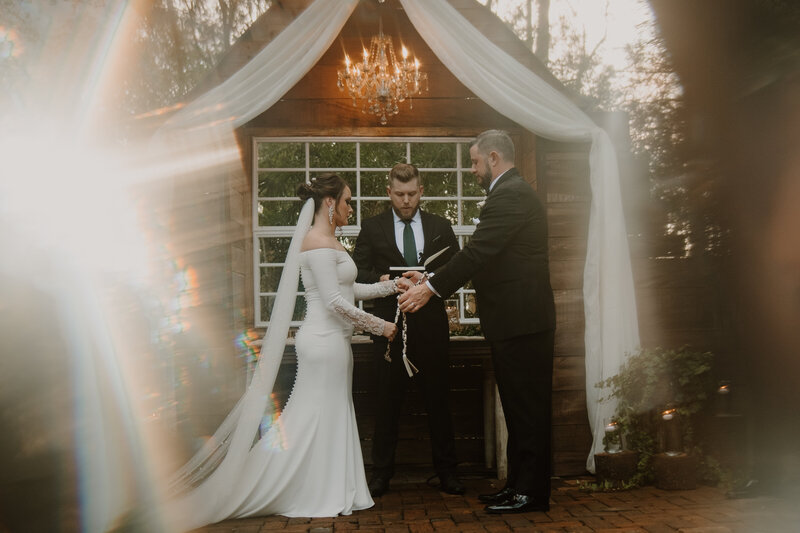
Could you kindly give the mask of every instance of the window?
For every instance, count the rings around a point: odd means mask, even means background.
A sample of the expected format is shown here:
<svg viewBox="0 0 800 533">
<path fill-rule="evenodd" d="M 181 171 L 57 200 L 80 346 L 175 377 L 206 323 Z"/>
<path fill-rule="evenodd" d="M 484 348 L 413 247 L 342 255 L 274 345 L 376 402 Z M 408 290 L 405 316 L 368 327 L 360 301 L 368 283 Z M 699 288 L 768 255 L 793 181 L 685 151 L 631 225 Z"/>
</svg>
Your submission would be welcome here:
<svg viewBox="0 0 800 533">
<path fill-rule="evenodd" d="M 295 192 L 298 185 L 324 172 L 336 172 L 348 182 L 353 194 L 353 224 L 343 228 L 341 241 L 352 253 L 362 220 L 390 208 L 385 189 L 389 169 L 398 162 L 411 162 L 419 167 L 425 189 L 421 208 L 449 219 L 462 247 L 473 232 L 479 211 L 478 204 L 486 195 L 470 174 L 469 140 L 461 138 L 315 138 L 254 138 L 253 187 L 253 220 L 256 326 L 265 328 L 268 324 L 286 253 L 301 206 Z M 446 303 L 454 326 L 478 324 L 474 291 L 469 283 Z M 301 285 L 292 325 L 299 325 L 306 309 Z"/>
</svg>

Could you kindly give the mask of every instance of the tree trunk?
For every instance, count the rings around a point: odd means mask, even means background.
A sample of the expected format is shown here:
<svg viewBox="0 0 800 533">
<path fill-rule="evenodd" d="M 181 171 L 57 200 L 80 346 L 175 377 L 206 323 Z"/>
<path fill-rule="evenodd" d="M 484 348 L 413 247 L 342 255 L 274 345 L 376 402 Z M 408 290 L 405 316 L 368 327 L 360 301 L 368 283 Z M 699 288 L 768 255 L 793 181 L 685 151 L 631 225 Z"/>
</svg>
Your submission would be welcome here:
<svg viewBox="0 0 800 533">
<path fill-rule="evenodd" d="M 537 30 L 535 54 L 546 66 L 549 60 L 550 34 L 549 14 L 550 0 L 538 0 Z"/>
</svg>

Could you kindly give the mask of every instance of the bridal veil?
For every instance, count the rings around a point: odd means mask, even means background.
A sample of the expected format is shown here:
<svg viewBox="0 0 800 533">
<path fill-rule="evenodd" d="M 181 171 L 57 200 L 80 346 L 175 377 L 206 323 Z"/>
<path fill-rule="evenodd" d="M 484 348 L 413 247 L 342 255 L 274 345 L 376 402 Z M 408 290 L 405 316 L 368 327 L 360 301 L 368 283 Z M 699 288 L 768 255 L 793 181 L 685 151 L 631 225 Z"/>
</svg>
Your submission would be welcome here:
<svg viewBox="0 0 800 533">
<path fill-rule="evenodd" d="M 300 271 L 300 250 L 303 240 L 311 225 L 314 214 L 314 198 L 306 200 L 301 212 L 287 254 L 268 328 L 262 343 L 262 349 L 251 381 L 245 392 L 214 434 L 194 456 L 171 477 L 168 486 L 168 495 L 192 503 L 193 523 L 210 523 L 226 517 L 219 515 L 223 501 L 229 507 L 232 491 L 247 465 L 248 453 L 259 435 L 259 430 L 267 408 L 284 351 L 288 332 L 295 305 Z M 183 522 L 180 516 L 170 516 L 171 507 L 168 503 L 166 521 L 175 525 Z"/>
</svg>

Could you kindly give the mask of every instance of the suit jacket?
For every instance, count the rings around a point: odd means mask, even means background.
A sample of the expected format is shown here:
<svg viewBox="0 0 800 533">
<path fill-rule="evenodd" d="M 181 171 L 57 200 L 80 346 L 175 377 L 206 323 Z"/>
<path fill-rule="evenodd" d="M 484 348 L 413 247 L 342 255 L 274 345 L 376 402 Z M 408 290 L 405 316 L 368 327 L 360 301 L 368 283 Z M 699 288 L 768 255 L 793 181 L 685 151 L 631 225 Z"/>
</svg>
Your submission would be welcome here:
<svg viewBox="0 0 800 533">
<path fill-rule="evenodd" d="M 397 248 L 393 216 L 391 208 L 382 213 L 362 221 L 360 233 L 356 241 L 353 257 L 358 269 L 357 281 L 361 283 L 373 283 L 379 281 L 380 275 L 389 274 L 393 277 L 402 273 L 391 272 L 389 268 L 406 264 L 402 252 Z M 420 210 L 424 242 L 422 262 L 449 245 L 449 249 L 428 266 L 429 272 L 442 266 L 460 249 L 449 221 L 443 217 L 425 212 Z M 409 332 L 413 331 L 416 338 L 432 341 L 447 341 L 449 337 L 449 329 L 443 299 L 433 297 L 427 306 L 415 313 L 407 314 Z M 388 321 L 394 321 L 397 305 L 396 295 L 374 300 L 370 312 Z"/>
<path fill-rule="evenodd" d="M 502 340 L 555 328 L 555 309 L 549 274 L 546 212 L 536 193 L 520 175 L 516 168 L 512 168 L 499 178 L 486 200 L 479 216 L 479 222 L 473 235 L 465 247 L 444 266 L 435 271 L 431 284 L 442 297 L 450 295 L 471 278 L 476 291 L 479 317 L 484 335 L 490 341 Z"/>
</svg>

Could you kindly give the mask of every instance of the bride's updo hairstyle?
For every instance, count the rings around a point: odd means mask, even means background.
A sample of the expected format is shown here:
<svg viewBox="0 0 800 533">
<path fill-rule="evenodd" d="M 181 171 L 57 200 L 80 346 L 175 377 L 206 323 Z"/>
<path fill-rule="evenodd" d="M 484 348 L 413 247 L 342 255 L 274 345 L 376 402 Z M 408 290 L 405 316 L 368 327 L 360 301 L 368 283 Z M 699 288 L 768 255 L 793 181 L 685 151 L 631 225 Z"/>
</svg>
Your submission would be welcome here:
<svg viewBox="0 0 800 533">
<path fill-rule="evenodd" d="M 324 173 L 312 179 L 310 184 L 302 183 L 297 187 L 297 194 L 303 203 L 310 198 L 314 198 L 315 212 L 319 210 L 323 199 L 327 197 L 333 197 L 337 204 L 348 184 L 338 174 L 332 173 Z"/>
</svg>

